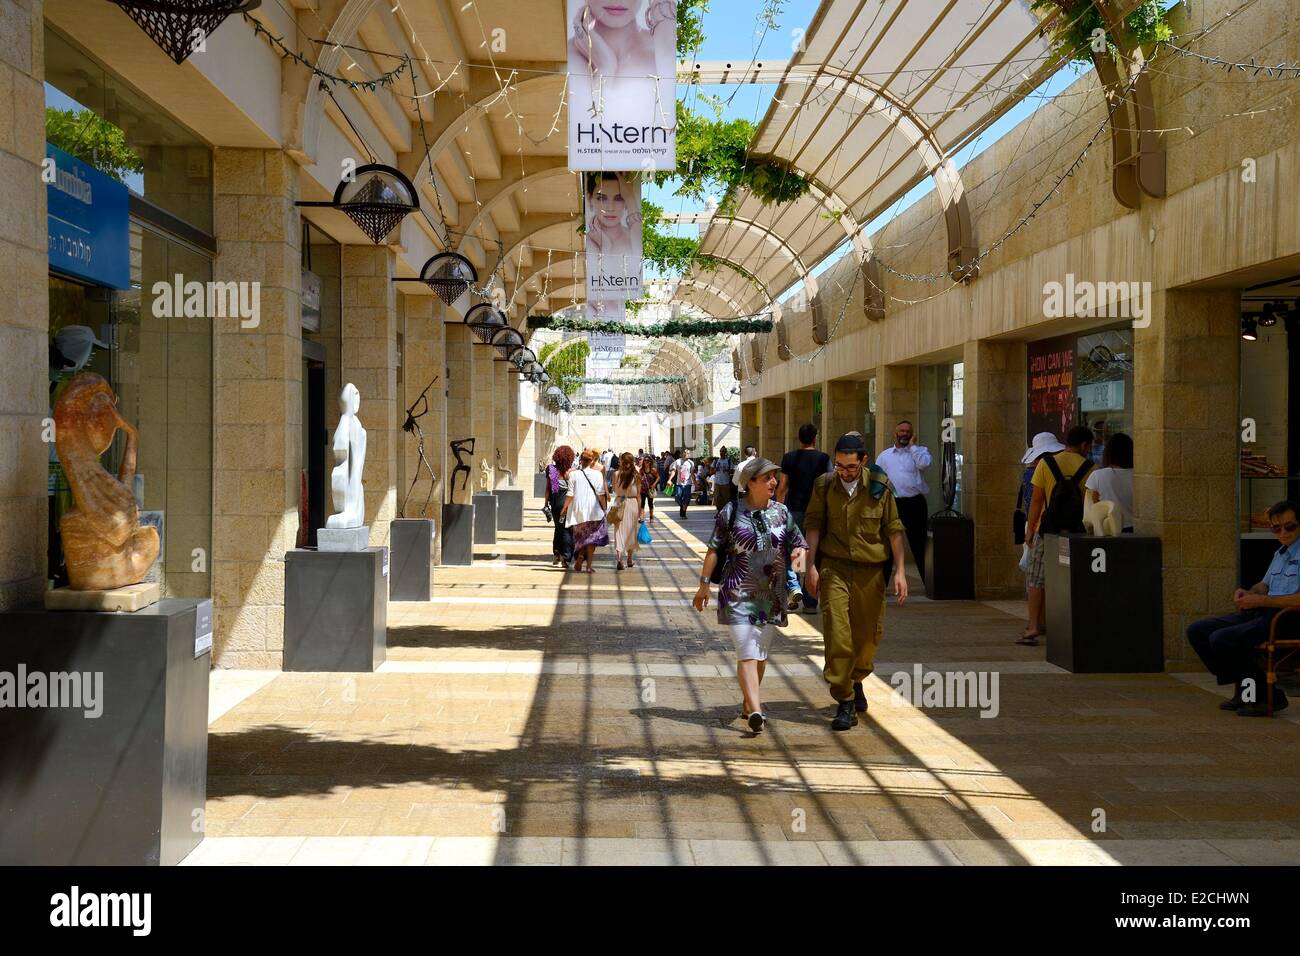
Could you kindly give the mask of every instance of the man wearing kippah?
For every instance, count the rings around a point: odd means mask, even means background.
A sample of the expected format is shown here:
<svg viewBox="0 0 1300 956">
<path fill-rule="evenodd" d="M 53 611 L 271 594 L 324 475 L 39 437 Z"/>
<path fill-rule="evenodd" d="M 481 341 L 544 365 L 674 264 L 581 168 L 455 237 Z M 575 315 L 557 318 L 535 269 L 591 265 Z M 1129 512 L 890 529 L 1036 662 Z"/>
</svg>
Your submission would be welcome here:
<svg viewBox="0 0 1300 956">
<path fill-rule="evenodd" d="M 804 586 L 811 596 L 819 598 L 822 613 L 825 659 L 824 676 L 838 708 L 831 725 L 833 730 L 846 731 L 858 723 L 857 713 L 866 712 L 868 704 L 862 682 L 874 669 L 874 655 L 883 634 L 885 565 L 892 552 L 894 588 L 901 606 L 909 593 L 904 572 L 904 528 L 886 475 L 877 465 L 866 466 L 866 447 L 860 433 L 850 432 L 841 437 L 834 448 L 834 473 L 820 476 L 814 483 L 803 526 L 808 544 L 808 566 Z"/>
</svg>

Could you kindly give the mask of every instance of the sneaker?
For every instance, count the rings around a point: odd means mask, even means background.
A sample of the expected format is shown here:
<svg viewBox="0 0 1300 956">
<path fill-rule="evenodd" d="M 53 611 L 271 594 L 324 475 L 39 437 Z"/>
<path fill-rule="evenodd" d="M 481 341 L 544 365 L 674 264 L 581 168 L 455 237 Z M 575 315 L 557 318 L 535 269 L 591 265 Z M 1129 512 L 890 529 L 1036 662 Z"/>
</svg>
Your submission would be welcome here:
<svg viewBox="0 0 1300 956">
<path fill-rule="evenodd" d="M 1254 703 L 1243 703 L 1236 710 L 1237 716 L 1250 717 L 1268 717 L 1267 699 L 1262 699 Z M 1275 686 L 1273 697 L 1273 713 L 1277 714 L 1288 707 L 1289 701 L 1285 693 Z"/>
<path fill-rule="evenodd" d="M 761 711 L 755 711 L 748 715 L 747 722 L 751 731 L 756 734 L 762 731 L 767 721 L 767 719 Z"/>
<path fill-rule="evenodd" d="M 801 591 L 794 591 L 790 593 L 787 603 L 787 610 L 797 610 L 801 608 L 803 603 L 803 596 Z"/>
<path fill-rule="evenodd" d="M 868 701 L 861 682 L 853 684 L 854 692 L 854 708 L 857 713 L 865 713 L 868 709 Z"/>
<path fill-rule="evenodd" d="M 836 714 L 831 723 L 832 731 L 845 731 L 858 724 L 858 719 L 854 711 L 854 705 L 852 701 L 839 702 Z"/>
</svg>

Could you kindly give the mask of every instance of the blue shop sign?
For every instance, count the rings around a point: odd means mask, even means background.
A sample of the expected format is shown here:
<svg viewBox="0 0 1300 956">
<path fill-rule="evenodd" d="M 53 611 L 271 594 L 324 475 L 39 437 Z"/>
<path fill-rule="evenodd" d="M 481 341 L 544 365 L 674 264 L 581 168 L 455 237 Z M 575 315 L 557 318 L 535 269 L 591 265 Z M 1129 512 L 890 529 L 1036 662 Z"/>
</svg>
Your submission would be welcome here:
<svg viewBox="0 0 1300 956">
<path fill-rule="evenodd" d="M 130 289 L 129 264 L 128 188 L 84 162 L 47 143 L 46 156 L 54 161 L 54 182 L 47 182 L 49 267 L 55 271 L 113 289 Z"/>
</svg>

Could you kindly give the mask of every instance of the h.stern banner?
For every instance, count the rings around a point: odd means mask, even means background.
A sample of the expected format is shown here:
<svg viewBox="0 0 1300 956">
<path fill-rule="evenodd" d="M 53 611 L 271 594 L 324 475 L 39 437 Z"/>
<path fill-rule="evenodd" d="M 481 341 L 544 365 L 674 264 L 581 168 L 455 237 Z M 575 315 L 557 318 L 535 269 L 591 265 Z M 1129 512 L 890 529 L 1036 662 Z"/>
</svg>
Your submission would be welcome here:
<svg viewBox="0 0 1300 956">
<path fill-rule="evenodd" d="M 636 299 L 641 297 L 643 280 L 643 248 L 640 180 L 635 174 L 612 172 L 583 174 L 587 301 Z"/>
<path fill-rule="evenodd" d="M 569 166 L 578 171 L 607 170 L 668 171 L 676 168 L 676 48 L 677 16 L 675 0 L 567 0 L 569 95 Z"/>
</svg>

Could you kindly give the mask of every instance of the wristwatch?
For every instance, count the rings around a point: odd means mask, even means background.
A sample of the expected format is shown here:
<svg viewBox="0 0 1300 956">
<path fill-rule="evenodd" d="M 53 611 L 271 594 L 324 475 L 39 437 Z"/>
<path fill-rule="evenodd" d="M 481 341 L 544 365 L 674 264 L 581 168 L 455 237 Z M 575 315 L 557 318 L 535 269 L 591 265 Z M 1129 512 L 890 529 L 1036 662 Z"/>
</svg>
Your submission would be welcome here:
<svg viewBox="0 0 1300 956">
<path fill-rule="evenodd" d="M 704 584 L 706 585 L 712 583 L 710 578 L 705 576 L 700 576 L 699 580 L 700 584 Z"/>
</svg>

